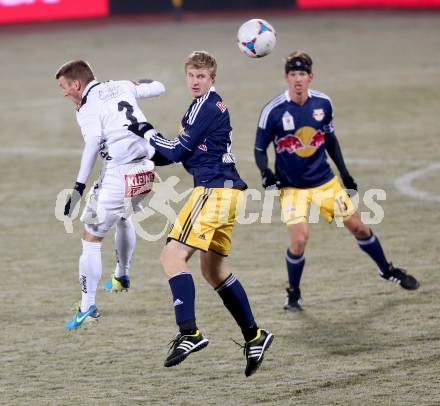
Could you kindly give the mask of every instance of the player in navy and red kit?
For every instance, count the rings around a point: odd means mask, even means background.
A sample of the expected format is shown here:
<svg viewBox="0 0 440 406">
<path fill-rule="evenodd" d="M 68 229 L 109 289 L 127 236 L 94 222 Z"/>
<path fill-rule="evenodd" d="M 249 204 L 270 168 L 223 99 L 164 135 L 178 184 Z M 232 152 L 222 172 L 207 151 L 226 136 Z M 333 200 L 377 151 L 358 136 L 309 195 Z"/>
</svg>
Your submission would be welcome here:
<svg viewBox="0 0 440 406">
<path fill-rule="evenodd" d="M 280 198 L 283 220 L 287 225 L 290 238 L 290 244 L 286 254 L 286 260 L 289 282 L 288 294 L 284 309 L 294 311 L 301 310 L 300 282 L 305 262 L 304 252 L 309 235 L 308 217 L 310 205 L 313 201 L 319 208 L 322 215 L 330 222 L 336 217 L 342 220 L 345 226 L 356 238 L 360 248 L 376 262 L 381 277 L 399 284 L 403 288 L 411 290 L 417 289 L 419 284 L 415 278 L 387 261 L 377 236 L 363 223 L 353 203 L 328 164 L 326 153 L 331 157 L 337 167 L 344 186 L 353 192 L 357 191 L 357 185 L 347 169 L 333 127 L 333 110 L 330 98 L 322 93 L 308 88 L 313 78 L 311 57 L 302 51 L 297 51 L 288 56 L 285 66 L 285 76 L 288 86 L 287 90 L 273 99 L 264 107 L 260 116 L 256 137 L 255 152 L 256 163 L 261 172 L 264 188 L 277 187 L 281 189 Z M 269 168 L 266 150 L 272 142 L 275 152 L 275 174 Z"/>
<path fill-rule="evenodd" d="M 186 79 L 190 94 L 194 99 L 185 114 L 181 122 L 182 128 L 177 138 L 170 140 L 164 138 L 159 134 L 153 135 L 150 141 L 154 148 L 167 159 L 174 162 L 182 162 L 185 168 L 194 178 L 194 189 L 190 197 L 178 215 L 161 255 L 161 264 L 168 278 L 172 293 L 176 319 L 180 331 L 165 362 L 167 368 L 182 362 L 191 353 L 206 347 L 209 339 L 197 329 L 195 314 L 195 287 L 187 262 L 196 250 L 200 250 L 200 267 L 202 274 L 207 281 L 217 292 L 241 329 L 245 342 L 245 352 L 247 363 L 245 371 L 246 376 L 253 374 L 263 361 L 263 356 L 273 340 L 273 335 L 267 330 L 258 328 L 253 316 L 246 293 L 236 276 L 227 270 L 226 258 L 231 248 L 232 230 L 246 184 L 240 177 L 235 167 L 235 160 L 231 150 L 231 128 L 228 110 L 213 86 L 216 75 L 216 60 L 205 51 L 196 51 L 189 56 L 185 64 Z"/>
</svg>

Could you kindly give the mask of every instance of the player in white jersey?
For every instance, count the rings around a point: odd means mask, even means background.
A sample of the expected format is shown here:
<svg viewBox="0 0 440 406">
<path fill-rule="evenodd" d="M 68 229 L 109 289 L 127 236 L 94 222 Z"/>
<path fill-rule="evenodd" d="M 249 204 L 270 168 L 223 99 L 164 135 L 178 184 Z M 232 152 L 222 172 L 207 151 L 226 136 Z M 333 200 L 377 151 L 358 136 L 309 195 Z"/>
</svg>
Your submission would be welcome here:
<svg viewBox="0 0 440 406">
<path fill-rule="evenodd" d="M 146 132 L 143 138 L 131 132 L 129 126 L 147 122 L 146 118 L 137 103 L 137 99 L 157 96 L 165 91 L 164 85 L 158 81 L 142 80 L 138 82 L 124 81 L 109 81 L 101 83 L 96 80 L 88 63 L 82 60 L 66 62 L 57 71 L 56 78 L 65 95 L 75 103 L 77 120 L 84 139 L 84 147 L 80 167 L 73 192 L 66 203 L 64 214 L 70 216 L 76 204 L 81 199 L 86 183 L 99 155 L 103 162 L 100 176 L 88 194 L 86 206 L 81 217 L 84 227 L 82 242 L 83 249 L 79 262 L 79 276 L 82 293 L 81 304 L 73 319 L 64 324 L 68 330 L 79 328 L 85 321 L 96 320 L 99 315 L 95 302 L 96 291 L 102 272 L 101 252 L 102 240 L 111 227 L 116 227 L 115 242 L 117 258 L 115 273 L 111 278 L 109 288 L 127 289 L 129 285 L 128 271 L 136 242 L 136 234 L 130 215 L 139 208 L 140 203 L 151 189 L 154 178 L 154 163 L 151 159 L 156 152 L 149 142 L 149 131 Z"/>
</svg>

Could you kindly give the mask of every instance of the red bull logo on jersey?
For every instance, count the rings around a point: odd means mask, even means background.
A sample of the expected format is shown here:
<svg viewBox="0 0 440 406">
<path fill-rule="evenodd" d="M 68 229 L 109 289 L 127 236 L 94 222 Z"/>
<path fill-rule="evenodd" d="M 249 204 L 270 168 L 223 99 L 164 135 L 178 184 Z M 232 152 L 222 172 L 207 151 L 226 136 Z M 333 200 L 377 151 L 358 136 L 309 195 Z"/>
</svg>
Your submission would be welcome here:
<svg viewBox="0 0 440 406">
<path fill-rule="evenodd" d="M 309 146 L 312 147 L 314 147 L 316 149 L 320 147 L 324 142 L 325 140 L 324 135 L 321 131 L 317 131 L 312 137 L 311 141 L 309 142 Z"/>
<path fill-rule="evenodd" d="M 279 153 L 286 151 L 291 154 L 305 147 L 302 141 L 298 136 L 290 134 L 288 134 L 288 135 L 282 138 L 278 139 L 276 139 L 276 152 Z"/>
<path fill-rule="evenodd" d="M 321 130 L 317 130 L 311 127 L 302 127 L 295 132 L 295 134 L 289 134 L 281 138 L 275 138 L 276 149 L 276 153 L 288 152 L 290 154 L 294 153 L 299 156 L 304 158 L 313 155 L 316 151 L 325 141 L 325 134 Z"/>
</svg>

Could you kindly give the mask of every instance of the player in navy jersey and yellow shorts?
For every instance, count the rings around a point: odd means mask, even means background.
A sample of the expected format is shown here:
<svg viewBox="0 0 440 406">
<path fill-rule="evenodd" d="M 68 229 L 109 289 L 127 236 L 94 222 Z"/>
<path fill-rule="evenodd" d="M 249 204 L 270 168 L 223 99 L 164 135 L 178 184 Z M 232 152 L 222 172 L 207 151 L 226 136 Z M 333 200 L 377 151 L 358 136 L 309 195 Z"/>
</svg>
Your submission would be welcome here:
<svg viewBox="0 0 440 406">
<path fill-rule="evenodd" d="M 254 319 L 246 293 L 236 276 L 228 271 L 226 257 L 230 251 L 233 226 L 242 200 L 243 191 L 247 186 L 236 170 L 234 157 L 231 151 L 231 129 L 228 109 L 214 87 L 217 65 L 213 56 L 204 51 L 196 51 L 189 55 L 185 64 L 185 70 L 187 85 L 193 100 L 181 121 L 181 131 L 175 139 L 169 140 L 158 134 L 151 137 L 151 145 L 162 155 L 172 162 L 181 162 L 185 168 L 194 178 L 194 190 L 179 214 L 161 254 L 161 264 L 168 278 L 172 294 L 176 320 L 180 330 L 173 343 L 164 365 L 170 367 L 179 364 L 191 353 L 200 350 L 208 345 L 208 339 L 201 333 L 196 324 L 195 309 L 195 288 L 192 276 L 186 264 L 195 251 L 200 252 L 200 269 L 203 276 L 217 292 L 241 329 L 245 343 L 246 366 L 245 371 L 246 376 L 253 374 L 261 364 L 265 352 L 269 347 L 274 337 L 268 330 L 260 329 Z"/>
<path fill-rule="evenodd" d="M 238 212 L 242 206 L 242 190 L 238 189 L 222 188 L 207 188 L 199 186 L 195 188 L 183 208 L 180 210 L 179 215 L 168 237 L 170 239 L 178 241 L 186 245 L 200 249 L 204 252 L 211 251 L 222 256 L 227 256 L 231 248 L 231 242 L 233 226 Z"/>
<path fill-rule="evenodd" d="M 328 163 L 326 153 L 331 157 L 337 167 L 344 186 L 354 194 L 357 190 L 357 185 L 347 169 L 333 127 L 333 107 L 330 98 L 321 92 L 310 89 L 310 84 L 313 79 L 312 60 L 309 55 L 301 51 L 296 51 L 288 56 L 285 65 L 285 77 L 288 89 L 268 102 L 261 112 L 256 135 L 255 152 L 256 163 L 261 172 L 263 188 L 276 187 L 280 189 L 280 200 L 283 220 L 287 225 L 290 238 L 290 243 L 285 256 L 289 281 L 284 309 L 291 311 L 301 310 L 301 299 L 300 282 L 305 262 L 304 252 L 309 236 L 308 220 L 312 201 L 318 206 L 321 214 L 330 222 L 335 218 L 341 220 L 346 228 L 354 235 L 360 248 L 376 262 L 381 277 L 397 283 L 402 287 L 409 290 L 417 289 L 419 284 L 415 278 L 387 261 L 378 238 L 361 220 L 359 213 L 339 179 L 333 172 Z M 268 165 L 267 149 L 272 142 L 275 153 L 275 174 Z"/>
</svg>

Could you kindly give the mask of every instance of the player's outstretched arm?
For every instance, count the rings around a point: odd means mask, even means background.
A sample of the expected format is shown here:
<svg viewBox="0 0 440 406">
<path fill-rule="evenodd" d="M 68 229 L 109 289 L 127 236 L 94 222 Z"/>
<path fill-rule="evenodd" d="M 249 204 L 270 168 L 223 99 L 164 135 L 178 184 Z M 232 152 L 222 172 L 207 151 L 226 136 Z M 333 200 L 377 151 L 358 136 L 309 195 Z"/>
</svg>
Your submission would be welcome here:
<svg viewBox="0 0 440 406">
<path fill-rule="evenodd" d="M 156 135 L 163 136 L 156 131 L 151 123 L 145 122 L 141 123 L 131 124 L 128 128 L 129 130 L 140 137 L 150 140 L 151 136 Z M 165 166 L 174 163 L 174 161 L 169 159 L 166 157 L 155 148 L 155 154 L 151 159 L 155 164 L 157 166 Z"/>
<path fill-rule="evenodd" d="M 171 140 L 164 138 L 160 133 L 154 134 L 150 137 L 150 144 L 166 158 L 174 162 L 181 162 L 186 160 L 201 143 L 212 123 L 214 121 L 222 114 L 217 105 L 211 105 L 205 104 L 200 107 L 191 124 L 187 123 L 184 128 L 180 131 L 177 137 Z"/>
<path fill-rule="evenodd" d="M 150 79 L 141 79 L 133 83 L 135 92 L 135 97 L 138 99 L 154 97 L 158 96 L 165 92 L 165 88 L 164 84 L 158 81 Z"/>
<path fill-rule="evenodd" d="M 256 164 L 260 171 L 262 179 L 262 185 L 265 189 L 270 188 L 275 188 L 279 186 L 279 181 L 276 176 L 268 166 L 268 161 L 267 152 L 256 148 L 254 150 L 254 155 Z"/>
<path fill-rule="evenodd" d="M 174 161 L 168 159 L 157 150 L 155 150 L 155 152 L 151 160 L 152 161 L 154 162 L 155 166 L 165 166 L 174 163 Z"/>
<path fill-rule="evenodd" d="M 339 142 L 334 133 L 326 133 L 325 138 L 325 147 L 328 154 L 334 162 L 340 174 L 344 186 L 348 189 L 357 191 L 358 187 L 352 176 L 350 174 L 346 166 L 342 153 Z"/>
<path fill-rule="evenodd" d="M 190 155 L 194 148 L 193 143 L 182 143 L 180 135 L 172 140 L 167 139 L 159 133 L 150 137 L 150 144 L 163 156 L 167 159 L 173 162 L 180 162 Z"/>
<path fill-rule="evenodd" d="M 149 139 L 152 135 L 157 134 L 157 132 L 154 128 L 152 124 L 148 122 L 140 122 L 142 123 L 138 123 L 132 124 L 128 126 L 128 130 L 132 132 L 138 136 L 142 138 Z"/>
</svg>

